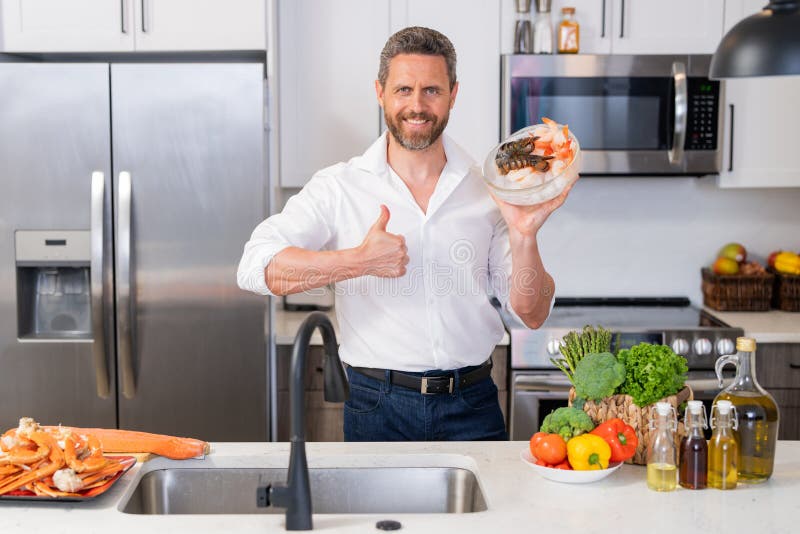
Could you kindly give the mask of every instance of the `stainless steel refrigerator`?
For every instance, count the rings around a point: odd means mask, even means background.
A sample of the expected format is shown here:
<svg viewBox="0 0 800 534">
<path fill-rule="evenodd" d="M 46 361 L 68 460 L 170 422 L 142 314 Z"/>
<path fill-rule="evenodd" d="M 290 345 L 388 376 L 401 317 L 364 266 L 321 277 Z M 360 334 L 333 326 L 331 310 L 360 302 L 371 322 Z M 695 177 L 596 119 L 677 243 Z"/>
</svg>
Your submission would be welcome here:
<svg viewBox="0 0 800 534">
<path fill-rule="evenodd" d="M 123 428 L 225 441 L 267 440 L 268 436 L 268 306 L 265 300 L 237 288 L 235 272 L 245 239 L 268 212 L 268 182 L 265 122 L 266 88 L 263 63 L 45 63 L 0 62 L 0 429 L 15 426 L 20 416 L 31 416 L 43 423 Z"/>
</svg>

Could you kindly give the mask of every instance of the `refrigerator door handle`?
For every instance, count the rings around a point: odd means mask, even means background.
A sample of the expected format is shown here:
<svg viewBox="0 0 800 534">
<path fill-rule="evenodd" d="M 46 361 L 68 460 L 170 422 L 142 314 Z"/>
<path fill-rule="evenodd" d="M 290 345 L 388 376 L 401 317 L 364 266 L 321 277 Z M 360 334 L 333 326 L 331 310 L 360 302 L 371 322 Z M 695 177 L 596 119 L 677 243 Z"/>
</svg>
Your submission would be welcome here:
<svg viewBox="0 0 800 534">
<path fill-rule="evenodd" d="M 118 305 L 117 314 L 117 322 L 119 339 L 118 350 L 121 373 L 121 389 L 124 396 L 129 399 L 134 398 L 136 392 L 132 348 L 132 333 L 133 315 L 131 296 L 131 225 L 132 189 L 130 173 L 126 172 L 120 172 L 118 181 L 119 195 L 117 234 L 117 301 Z"/>
<path fill-rule="evenodd" d="M 109 398 L 110 390 L 106 344 L 103 298 L 104 294 L 103 280 L 104 266 L 104 224 L 105 176 L 103 172 L 96 171 L 92 173 L 91 188 L 91 259 L 90 263 L 91 289 L 91 316 L 93 336 L 92 354 L 96 380 L 97 394 L 100 398 Z"/>
</svg>

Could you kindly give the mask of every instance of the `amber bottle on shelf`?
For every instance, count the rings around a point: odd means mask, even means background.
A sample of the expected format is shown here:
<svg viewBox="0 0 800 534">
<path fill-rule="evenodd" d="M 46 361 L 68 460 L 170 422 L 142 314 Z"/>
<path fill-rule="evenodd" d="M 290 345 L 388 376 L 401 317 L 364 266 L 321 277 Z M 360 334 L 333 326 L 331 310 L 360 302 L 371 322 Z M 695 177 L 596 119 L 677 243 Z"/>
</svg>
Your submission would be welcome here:
<svg viewBox="0 0 800 534">
<path fill-rule="evenodd" d="M 562 15 L 562 19 L 559 23 L 557 29 L 557 51 L 561 54 L 576 54 L 579 52 L 580 30 L 579 25 L 574 16 L 575 12 L 575 7 L 565 7 L 561 9 Z"/>
</svg>

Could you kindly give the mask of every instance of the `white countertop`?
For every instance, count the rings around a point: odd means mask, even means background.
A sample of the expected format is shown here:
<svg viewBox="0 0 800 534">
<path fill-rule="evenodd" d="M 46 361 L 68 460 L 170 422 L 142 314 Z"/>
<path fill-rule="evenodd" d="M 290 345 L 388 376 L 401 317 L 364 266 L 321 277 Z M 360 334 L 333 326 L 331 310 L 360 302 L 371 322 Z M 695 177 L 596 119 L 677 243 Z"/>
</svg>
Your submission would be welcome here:
<svg viewBox="0 0 800 534">
<path fill-rule="evenodd" d="M 519 454 L 528 442 L 374 443 L 312 443 L 307 446 L 309 467 L 406 467 L 449 466 L 469 469 L 477 475 L 489 510 L 462 514 L 410 514 L 348 515 L 314 514 L 314 530 L 335 533 L 374 532 L 377 520 L 396 519 L 404 525 L 401 532 L 439 534 L 446 531 L 462 534 L 554 532 L 559 533 L 647 533 L 718 532 L 727 534 L 765 532 L 770 534 L 796 532 L 800 517 L 800 441 L 779 442 L 774 476 L 763 485 L 742 485 L 731 491 L 678 489 L 667 494 L 647 490 L 644 467 L 625 465 L 603 481 L 582 485 L 563 484 L 544 480 L 520 461 Z M 103 496 L 84 503 L 60 503 L 0 502 L 0 532 L 34 534 L 71 533 L 134 534 L 160 532 L 195 534 L 215 532 L 260 533 L 284 531 L 284 515 L 175 515 L 149 516 L 122 513 L 117 509 L 140 476 L 148 471 L 169 467 L 285 467 L 288 462 L 288 443 L 219 443 L 205 460 L 174 461 L 158 458 L 136 466 Z"/>
<path fill-rule="evenodd" d="M 775 310 L 764 312 L 723 312 L 704 307 L 707 312 L 733 327 L 743 328 L 746 336 L 754 338 L 759 343 L 800 343 L 800 313 Z"/>
<path fill-rule="evenodd" d="M 282 308 L 278 302 L 274 320 L 276 345 L 292 345 L 296 334 L 301 324 L 310 312 L 302 311 L 287 311 Z M 336 318 L 335 310 L 330 310 L 325 312 L 332 322 L 336 335 L 339 336 L 339 330 Z M 312 345 L 322 345 L 322 337 L 318 330 L 312 335 L 311 342 Z M 498 345 L 508 345 L 510 340 L 507 332 L 504 332 L 504 336 Z"/>
</svg>

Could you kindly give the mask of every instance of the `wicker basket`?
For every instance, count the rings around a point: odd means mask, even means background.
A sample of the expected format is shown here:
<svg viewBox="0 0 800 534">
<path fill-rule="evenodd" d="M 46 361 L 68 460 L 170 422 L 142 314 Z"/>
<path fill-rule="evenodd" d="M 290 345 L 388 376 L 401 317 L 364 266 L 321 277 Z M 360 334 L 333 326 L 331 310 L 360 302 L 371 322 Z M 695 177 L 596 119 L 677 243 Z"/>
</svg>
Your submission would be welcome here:
<svg viewBox="0 0 800 534">
<path fill-rule="evenodd" d="M 770 309 L 775 275 L 769 273 L 758 275 L 717 275 L 707 268 L 702 268 L 702 289 L 705 305 L 719 311 L 766 311 Z"/>
<path fill-rule="evenodd" d="M 627 395 L 614 395 L 598 402 L 588 401 L 584 404 L 583 410 L 588 414 L 596 425 L 614 418 L 619 418 L 634 428 L 639 442 L 634 457 L 626 462 L 641 465 L 646 465 L 647 448 L 655 431 L 649 430 L 649 421 L 655 417 L 655 403 L 642 407 L 635 405 L 631 396 Z M 680 404 L 693 399 L 693 391 L 687 386 L 676 394 L 665 398 L 660 401 L 671 403 L 677 414 Z M 676 448 L 680 445 L 680 440 L 685 434 L 683 422 L 678 422 L 678 430 L 675 434 Z M 571 406 L 576 396 L 574 388 L 571 388 L 569 394 L 569 405 Z"/>
<path fill-rule="evenodd" d="M 800 276 L 796 275 L 780 273 L 771 269 L 769 271 L 775 275 L 773 290 L 772 303 L 773 308 L 785 311 L 794 312 L 800 312 Z"/>
</svg>

